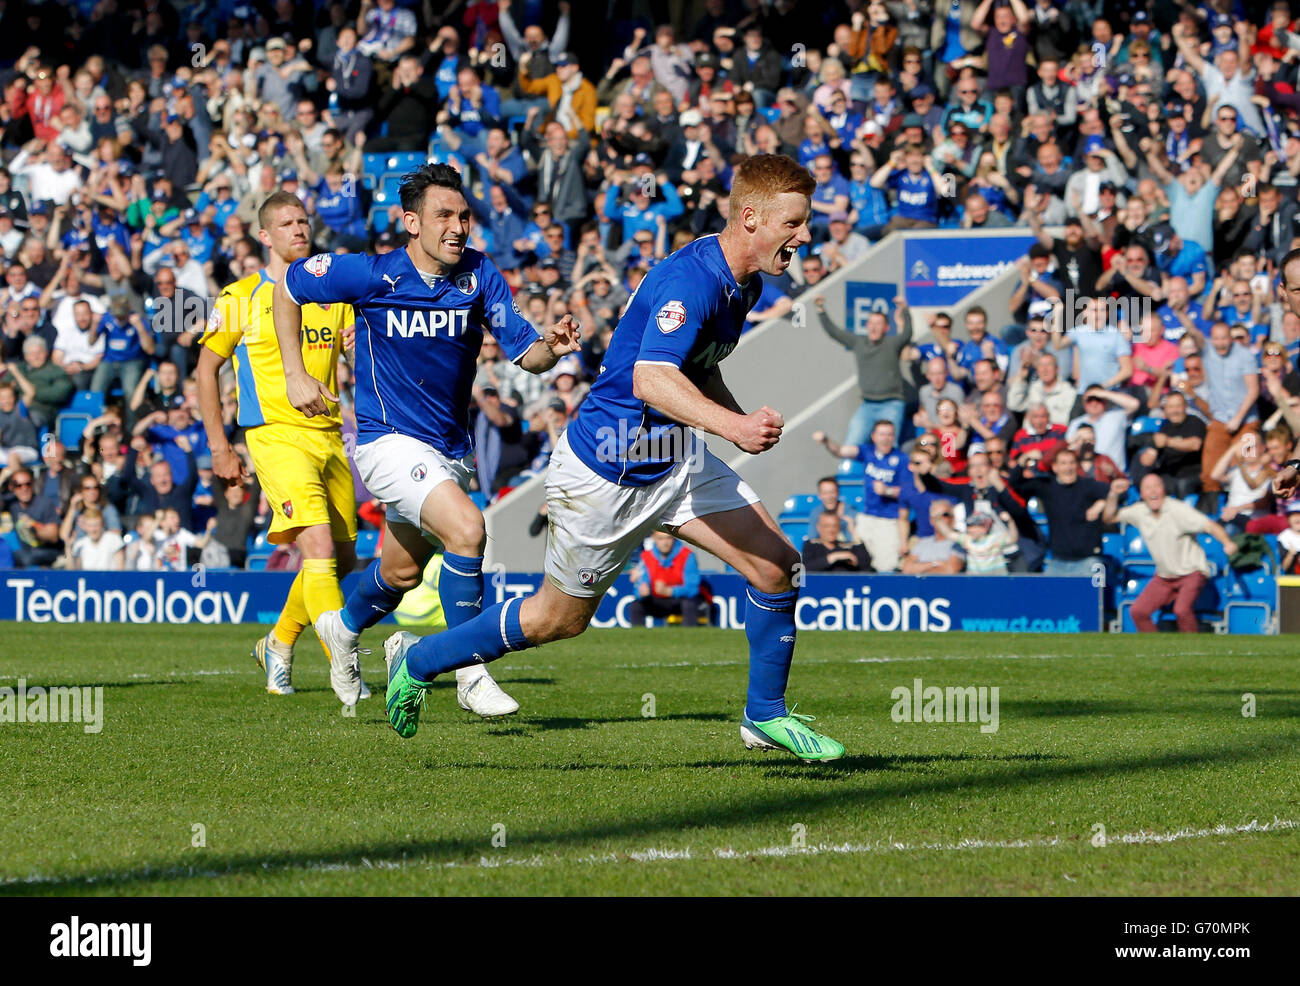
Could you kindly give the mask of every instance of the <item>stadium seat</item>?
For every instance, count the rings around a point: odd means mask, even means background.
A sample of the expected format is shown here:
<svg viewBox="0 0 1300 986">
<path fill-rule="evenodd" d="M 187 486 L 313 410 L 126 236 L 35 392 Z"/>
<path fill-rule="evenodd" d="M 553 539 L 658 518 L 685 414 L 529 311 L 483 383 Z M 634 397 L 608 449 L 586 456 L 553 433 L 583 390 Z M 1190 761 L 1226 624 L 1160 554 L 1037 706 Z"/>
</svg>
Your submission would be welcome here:
<svg viewBox="0 0 1300 986">
<path fill-rule="evenodd" d="M 61 412 L 56 419 L 56 432 L 58 439 L 68 450 L 79 449 L 82 434 L 91 420 L 91 415 L 83 413 Z"/>
<path fill-rule="evenodd" d="M 1102 541 L 1102 553 L 1107 556 L 1119 560 L 1123 558 L 1124 552 L 1124 539 L 1123 535 L 1116 533 L 1104 533 Z"/>
<path fill-rule="evenodd" d="M 1144 416 L 1135 419 L 1130 426 L 1130 437 L 1138 437 L 1158 432 L 1163 423 L 1163 419 L 1154 417 Z"/>
<path fill-rule="evenodd" d="M 264 571 L 271 556 L 271 553 L 248 554 L 245 567 L 247 571 Z"/>
<path fill-rule="evenodd" d="M 363 165 L 362 167 L 363 175 L 373 180 L 371 185 L 386 170 L 385 163 L 388 155 L 381 153 L 363 153 L 362 158 Z"/>
<path fill-rule="evenodd" d="M 782 515 L 801 516 L 805 518 L 811 517 L 821 504 L 820 498 L 815 494 L 796 494 L 786 499 L 782 509 Z"/>
<path fill-rule="evenodd" d="M 860 494 L 864 488 L 864 480 L 860 477 L 856 477 L 838 476 L 837 481 L 842 498 L 847 499 L 849 495 L 855 493 Z"/>
<path fill-rule="evenodd" d="M 370 559 L 375 558 L 378 546 L 379 530 L 359 530 L 356 545 L 356 551 L 358 559 Z"/>
<path fill-rule="evenodd" d="M 397 172 L 404 175 L 426 163 L 428 155 L 424 152 L 399 152 L 388 156 L 384 161 L 383 172 Z"/>
<path fill-rule="evenodd" d="M 860 512 L 864 510 L 865 506 L 865 499 L 863 494 L 855 494 L 843 498 L 847 504 L 855 510 Z"/>
<path fill-rule="evenodd" d="M 807 529 L 807 519 L 799 520 L 786 519 L 778 522 L 782 531 L 797 549 L 801 549 L 806 539 Z"/>
<path fill-rule="evenodd" d="M 369 211 L 368 224 L 374 233 L 381 233 L 387 230 L 389 225 L 389 220 L 387 208 L 383 206 L 376 206 Z"/>
<path fill-rule="evenodd" d="M 1218 575 L 1229 571 L 1230 566 L 1227 555 L 1222 545 L 1214 538 L 1208 534 L 1202 533 L 1197 536 L 1197 541 L 1205 552 L 1208 560 L 1214 567 L 1214 574 Z"/>
<path fill-rule="evenodd" d="M 85 414 L 92 418 L 102 415 L 105 407 L 105 395 L 101 392 L 85 390 L 76 392 L 73 397 L 71 402 L 65 411 L 69 413 Z"/>
<path fill-rule="evenodd" d="M 384 174 L 376 187 L 376 197 L 381 190 L 388 200 L 395 201 L 399 201 L 399 187 L 404 174 L 395 172 L 389 172 Z"/>
<path fill-rule="evenodd" d="M 865 477 L 865 468 L 864 464 L 857 460 L 841 460 L 837 470 L 837 477 L 841 478 L 846 477 L 861 478 Z"/>
<path fill-rule="evenodd" d="M 274 546 L 269 543 L 267 536 L 267 532 L 263 531 L 258 533 L 253 539 L 252 545 L 249 550 L 250 554 L 255 553 L 268 553 L 273 550 Z"/>
</svg>

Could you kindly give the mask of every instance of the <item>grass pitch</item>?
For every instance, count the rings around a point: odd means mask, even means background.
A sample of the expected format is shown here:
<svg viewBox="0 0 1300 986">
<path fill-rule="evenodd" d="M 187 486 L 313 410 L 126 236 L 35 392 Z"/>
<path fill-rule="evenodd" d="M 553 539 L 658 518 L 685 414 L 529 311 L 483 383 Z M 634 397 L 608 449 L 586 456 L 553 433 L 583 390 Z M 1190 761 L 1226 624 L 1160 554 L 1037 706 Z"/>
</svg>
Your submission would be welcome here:
<svg viewBox="0 0 1300 986">
<path fill-rule="evenodd" d="M 4 626 L 0 631 L 0 686 L 103 685 L 104 728 L 90 736 L 77 724 L 0 723 L 5 810 L 0 816 L 0 895 L 103 894 L 1294 894 L 1300 878 L 1300 666 L 1288 638 L 803 633 L 789 694 L 849 751 L 837 764 L 804 765 L 783 754 L 744 751 L 737 733 L 747 674 L 743 633 L 717 630 L 592 631 L 577 640 L 511 656 L 493 669 L 524 709 L 512 719 L 487 724 L 458 709 L 451 682 L 434 687 L 417 738 L 400 741 L 382 714 L 382 628 L 366 634 L 363 666 L 376 696 L 347 718 L 329 689 L 325 662 L 309 630 L 298 649 L 292 698 L 269 697 L 248 652 L 257 627 Z M 923 685 L 999 688 L 999 729 L 989 734 L 973 723 L 896 723 L 891 692 Z M 1243 716 L 1245 692 L 1255 696 L 1254 717 Z"/>
</svg>

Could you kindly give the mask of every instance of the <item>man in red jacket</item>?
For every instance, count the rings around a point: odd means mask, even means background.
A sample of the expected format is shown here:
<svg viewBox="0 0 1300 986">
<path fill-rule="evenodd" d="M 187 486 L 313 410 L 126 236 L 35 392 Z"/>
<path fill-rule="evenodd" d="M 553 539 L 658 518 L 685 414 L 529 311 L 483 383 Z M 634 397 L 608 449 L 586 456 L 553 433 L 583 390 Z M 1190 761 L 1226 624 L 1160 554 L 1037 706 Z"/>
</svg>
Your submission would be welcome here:
<svg viewBox="0 0 1300 986">
<path fill-rule="evenodd" d="M 701 592 L 701 584 L 698 565 L 694 552 L 670 534 L 657 532 L 652 535 L 653 547 L 642 551 L 631 577 L 639 598 L 629 603 L 627 614 L 632 626 L 642 625 L 648 616 L 661 617 L 679 613 L 683 626 L 696 626 L 709 618 L 710 605 Z"/>
</svg>

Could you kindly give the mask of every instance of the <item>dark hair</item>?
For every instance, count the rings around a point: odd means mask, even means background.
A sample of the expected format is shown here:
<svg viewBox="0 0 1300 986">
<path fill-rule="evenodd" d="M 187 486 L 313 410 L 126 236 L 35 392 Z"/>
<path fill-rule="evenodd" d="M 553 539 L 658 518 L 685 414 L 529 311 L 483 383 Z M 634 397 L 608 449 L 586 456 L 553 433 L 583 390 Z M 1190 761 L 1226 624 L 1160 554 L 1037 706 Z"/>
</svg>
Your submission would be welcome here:
<svg viewBox="0 0 1300 986">
<path fill-rule="evenodd" d="M 1287 287 L 1287 277 L 1286 273 L 1289 266 L 1293 263 L 1300 261 L 1300 248 L 1294 248 L 1285 255 L 1280 265 L 1283 286 Z"/>
<path fill-rule="evenodd" d="M 827 482 L 834 483 L 838 490 L 839 483 L 837 478 L 831 474 L 820 478 L 817 482 L 818 488 L 822 484 Z"/>
<path fill-rule="evenodd" d="M 426 164 L 403 176 L 399 186 L 400 201 L 404 212 L 419 213 L 422 208 L 427 190 L 431 187 L 446 188 L 463 195 L 464 191 L 460 175 L 450 166 L 443 164 Z"/>
</svg>

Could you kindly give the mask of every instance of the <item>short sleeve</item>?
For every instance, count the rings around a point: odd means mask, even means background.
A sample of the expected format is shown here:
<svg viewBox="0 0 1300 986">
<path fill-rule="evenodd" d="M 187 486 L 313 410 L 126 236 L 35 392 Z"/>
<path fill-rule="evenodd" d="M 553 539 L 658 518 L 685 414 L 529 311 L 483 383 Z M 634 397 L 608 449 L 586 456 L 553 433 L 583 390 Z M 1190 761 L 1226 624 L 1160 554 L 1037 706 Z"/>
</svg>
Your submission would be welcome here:
<svg viewBox="0 0 1300 986">
<path fill-rule="evenodd" d="M 1167 505 L 1174 506 L 1184 531 L 1190 533 L 1200 533 L 1205 531 L 1209 520 L 1207 516 L 1188 504 L 1171 498 L 1167 498 Z"/>
<path fill-rule="evenodd" d="M 247 300 L 236 296 L 228 287 L 220 293 L 214 304 L 207 321 L 204 334 L 199 344 L 209 349 L 225 360 L 232 355 L 242 339 L 245 331 L 244 316 L 252 309 Z"/>
<path fill-rule="evenodd" d="M 298 305 L 310 303 L 327 304 L 340 303 L 355 304 L 367 296 L 372 274 L 369 258 L 361 254 L 330 254 L 322 253 L 291 263 L 283 279 L 284 287 L 290 298 Z"/>
<path fill-rule="evenodd" d="M 663 364 L 683 367 L 702 328 L 711 314 L 711 310 L 697 292 L 682 289 L 680 282 L 669 281 L 657 290 L 644 309 L 648 314 L 649 323 L 644 327 L 637 363 Z"/>
<path fill-rule="evenodd" d="M 541 338 L 535 328 L 523 316 L 503 276 L 493 264 L 485 260 L 478 269 L 481 280 L 481 296 L 485 318 L 492 333 L 509 359 L 517 364 L 533 344 Z"/>
<path fill-rule="evenodd" d="M 1136 525 L 1138 518 L 1138 503 L 1121 508 L 1116 514 L 1116 522 L 1122 525 Z"/>
</svg>

